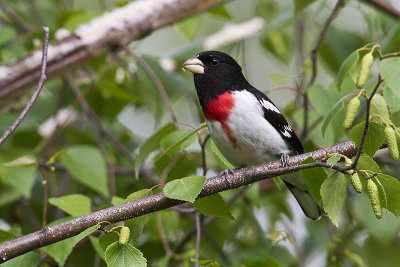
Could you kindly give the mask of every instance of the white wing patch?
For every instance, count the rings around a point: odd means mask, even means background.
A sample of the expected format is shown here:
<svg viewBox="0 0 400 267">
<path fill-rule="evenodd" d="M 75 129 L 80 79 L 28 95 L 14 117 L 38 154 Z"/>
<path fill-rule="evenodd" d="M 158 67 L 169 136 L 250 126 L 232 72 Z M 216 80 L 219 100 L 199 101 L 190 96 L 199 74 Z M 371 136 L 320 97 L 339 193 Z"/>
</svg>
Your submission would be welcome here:
<svg viewBox="0 0 400 267">
<path fill-rule="evenodd" d="M 266 100 L 261 100 L 263 101 L 260 101 L 264 108 L 268 110 L 273 111 L 279 114 L 281 113 L 277 107 L 270 102 Z"/>
<path fill-rule="evenodd" d="M 281 131 L 282 135 L 283 135 L 289 138 L 291 137 L 291 134 L 292 130 L 290 126 L 289 125 L 285 125 L 284 127 L 284 131 Z"/>
</svg>

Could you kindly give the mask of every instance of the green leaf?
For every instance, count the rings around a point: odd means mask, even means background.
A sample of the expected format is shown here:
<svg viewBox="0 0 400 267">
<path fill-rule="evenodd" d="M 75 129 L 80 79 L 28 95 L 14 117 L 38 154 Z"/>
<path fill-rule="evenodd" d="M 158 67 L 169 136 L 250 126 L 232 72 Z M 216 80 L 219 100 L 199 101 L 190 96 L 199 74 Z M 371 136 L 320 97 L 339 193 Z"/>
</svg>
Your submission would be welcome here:
<svg viewBox="0 0 400 267">
<path fill-rule="evenodd" d="M 12 40 L 10 39 L 14 38 L 17 32 L 16 31 L 14 28 L 7 25 L 2 25 L 2 27 L 0 29 L 0 45 L 1 45 L 6 42 Z"/>
<path fill-rule="evenodd" d="M 383 95 L 391 111 L 394 113 L 394 112 L 398 112 L 400 109 L 400 105 L 397 103 L 400 103 L 400 91 L 398 88 L 394 88 L 394 89 L 386 84 L 385 85 L 383 89 Z"/>
<path fill-rule="evenodd" d="M 60 158 L 61 163 L 65 166 L 69 173 L 71 173 L 73 178 L 82 184 L 104 195 L 109 197 L 108 182 L 106 164 L 104 159 L 101 153 L 97 148 L 85 145 L 77 146 L 72 146 L 64 150 Z"/>
<path fill-rule="evenodd" d="M 172 123 L 168 123 L 157 131 L 145 141 L 141 147 L 140 146 L 139 152 L 135 159 L 134 170 L 135 168 L 135 174 L 136 178 L 138 178 L 140 167 L 141 165 L 151 152 L 152 152 L 160 147 L 160 142 L 163 137 L 169 133 L 174 131 L 176 130 L 176 126 Z"/>
<path fill-rule="evenodd" d="M 174 180 L 166 184 L 163 190 L 165 196 L 172 199 L 176 199 L 186 201 L 193 203 L 198 195 L 201 191 L 204 185 L 206 180 L 204 176 L 194 176 L 190 177 L 186 177 L 179 179 Z"/>
<path fill-rule="evenodd" d="M 326 163 L 332 166 L 336 164 L 341 158 L 341 155 L 337 153 L 336 153 L 326 161 Z"/>
<path fill-rule="evenodd" d="M 198 199 L 193 203 L 193 205 L 196 209 L 209 216 L 213 216 L 235 220 L 231 213 L 229 208 L 226 204 L 223 198 L 218 194 L 214 194 L 212 195 Z"/>
<path fill-rule="evenodd" d="M 112 196 L 111 202 L 114 206 L 119 205 L 125 203 L 125 199 L 117 196 Z"/>
<path fill-rule="evenodd" d="M 208 11 L 208 13 L 222 18 L 229 19 L 231 18 L 229 14 L 224 5 L 220 5 Z"/>
<path fill-rule="evenodd" d="M 88 228 L 79 234 L 75 236 L 69 238 L 50 245 L 46 246 L 40 249 L 42 250 L 49 254 L 60 266 L 63 266 L 68 257 L 72 251 L 73 247 L 81 240 L 92 233 L 97 230 L 99 226 L 98 225 L 94 225 L 94 226 Z"/>
<path fill-rule="evenodd" d="M 340 98 L 339 94 L 334 90 L 328 90 L 323 87 L 319 84 L 318 83 L 314 83 L 309 89 L 308 87 L 308 95 L 309 99 L 316 108 L 316 113 L 317 111 L 319 115 L 323 115 L 328 114 L 331 108 Z"/>
<path fill-rule="evenodd" d="M 143 256 L 142 252 L 130 244 L 124 245 L 126 246 L 122 246 L 117 242 L 115 242 L 108 247 L 105 253 L 105 257 L 107 266 L 111 267 L 132 266 L 139 267 L 143 266 L 147 266 L 147 260 Z"/>
<path fill-rule="evenodd" d="M 354 51 L 345 59 L 341 66 L 337 75 L 336 81 L 339 91 L 340 91 L 342 85 L 345 77 L 348 76 L 350 76 L 350 73 L 357 72 L 357 76 L 358 75 L 358 71 L 355 67 L 357 63 L 359 60 L 359 53 L 358 51 Z"/>
<path fill-rule="evenodd" d="M 197 141 L 197 136 L 192 132 L 194 131 L 186 130 L 179 130 L 170 133 L 163 137 L 160 142 L 161 147 L 165 150 L 166 150 L 170 151 L 168 153 L 164 154 L 164 156 L 168 156 L 170 157 L 180 152 L 192 144 Z M 179 142 L 180 144 L 181 145 L 176 146 L 174 145 Z M 186 140 L 184 142 L 180 142 L 183 138 L 184 139 Z M 172 146 L 174 146 L 174 149 L 168 149 Z M 190 136 L 187 139 L 186 136 Z"/>
<path fill-rule="evenodd" d="M 100 235 L 99 243 L 100 247 L 104 250 L 102 251 L 106 251 L 107 247 L 111 245 L 112 243 L 117 242 L 118 242 L 119 238 L 118 234 L 115 232 L 108 232 L 101 236 Z"/>
<path fill-rule="evenodd" d="M 206 127 L 206 123 L 203 123 L 193 130 L 188 132 L 184 135 L 179 138 L 173 142 L 172 143 L 169 147 L 164 150 L 164 152 L 157 156 L 155 160 L 156 161 L 162 160 L 165 157 L 178 150 L 183 149 L 192 143 L 195 139 L 191 138 L 201 129 Z"/>
<path fill-rule="evenodd" d="M 137 200 L 138 199 L 144 198 L 152 194 L 152 189 L 143 189 L 132 193 L 125 199 L 125 203 Z"/>
<path fill-rule="evenodd" d="M 369 171 L 380 173 L 381 171 L 379 166 L 371 157 L 367 156 L 361 156 L 358 162 L 357 167 L 360 170 L 371 170 Z M 363 179 L 365 180 L 364 177 Z"/>
<path fill-rule="evenodd" d="M 222 163 L 224 165 L 224 169 L 233 169 L 235 168 L 223 155 L 218 148 L 213 140 L 212 139 L 208 141 L 210 147 L 213 152 L 218 158 Z"/>
<path fill-rule="evenodd" d="M 373 157 L 375 153 L 381 146 L 384 142 L 385 141 L 384 132 L 384 128 L 385 127 L 380 124 L 374 122 L 370 122 L 368 132 L 365 141 L 363 151 L 365 153 L 371 157 Z M 357 146 L 359 146 L 361 141 L 362 136 L 364 129 L 365 122 L 362 122 L 353 127 L 350 133 L 351 138 Z"/>
<path fill-rule="evenodd" d="M 314 0 L 294 0 L 294 7 L 295 5 L 294 11 L 296 15 L 309 5 L 314 2 L 316 1 Z"/>
<path fill-rule="evenodd" d="M 394 96 L 400 97 L 400 92 L 399 88 L 400 82 L 400 57 L 398 56 L 396 57 L 392 57 L 386 58 L 380 61 L 378 69 L 379 69 L 379 72 L 383 77 L 388 88 L 389 87 L 390 88 L 390 92 L 392 92 Z M 398 107 L 399 107 L 398 102 L 393 103 Z M 387 93 L 388 89 L 384 92 Z"/>
<path fill-rule="evenodd" d="M 346 196 L 347 180 L 344 174 L 339 172 L 335 172 L 326 179 L 321 186 L 321 191 L 322 201 L 324 208 L 330 219 L 335 226 L 338 226 L 339 219 L 340 215 Z"/>
<path fill-rule="evenodd" d="M 90 198 L 86 196 L 79 194 L 70 194 L 72 195 L 68 195 L 57 198 L 49 198 L 48 202 L 53 205 L 59 208 L 72 216 L 77 217 L 85 215 L 90 213 L 91 211 L 91 207 Z"/>
<path fill-rule="evenodd" d="M 103 249 L 102 248 L 99 243 L 99 239 L 98 237 L 90 236 L 89 235 L 90 244 L 91 242 L 92 246 L 97 254 L 105 261 L 105 253 Z"/>
<path fill-rule="evenodd" d="M 36 161 L 33 157 L 29 156 L 22 156 L 12 161 L 4 163 L 4 166 L 24 167 L 37 167 L 38 165 Z"/>
<path fill-rule="evenodd" d="M 1 265 L 3 267 L 8 267 L 27 266 L 39 266 L 37 265 L 41 262 L 41 258 L 39 254 L 35 252 L 31 251 L 27 253 L 12 259 L 6 262 Z"/>
<path fill-rule="evenodd" d="M 390 116 L 388 108 L 388 106 L 385 99 L 382 95 L 377 93 L 377 94 L 374 95 L 371 101 L 371 106 L 370 115 L 377 114 L 385 118 L 386 119 L 390 120 Z M 373 121 L 382 124 L 383 122 L 379 119 L 377 119 Z"/>
<path fill-rule="evenodd" d="M 294 80 L 295 77 L 293 77 L 278 73 L 270 73 L 269 76 L 269 78 L 273 86 L 285 83 L 289 81 Z"/>
<path fill-rule="evenodd" d="M 278 30 L 274 30 L 273 27 L 268 28 L 270 29 L 268 33 L 268 38 L 262 38 L 261 41 L 262 45 L 270 52 L 280 60 L 285 63 L 288 64 L 290 61 L 292 57 L 292 50 L 293 52 L 292 46 L 293 42 L 291 36 L 287 33 L 284 31 Z"/>
<path fill-rule="evenodd" d="M 199 15 L 195 16 L 192 16 L 178 23 L 175 23 L 175 25 L 178 29 L 185 37 L 188 40 L 193 40 L 196 35 L 198 31 L 197 30 L 201 24 L 202 19 L 203 18 Z"/>
<path fill-rule="evenodd" d="M 345 104 L 343 98 L 341 98 L 331 109 L 326 117 L 323 122 L 321 130 L 322 130 L 322 135 L 325 136 L 325 133 L 328 126 L 331 122 L 339 113 L 345 109 Z"/>
<path fill-rule="evenodd" d="M 316 168 L 311 168 L 300 170 L 300 173 L 314 199 L 320 204 L 321 202 L 321 196 L 320 191 L 322 183 L 327 179 L 327 175 L 325 171 L 322 167 L 314 167 Z M 310 157 L 305 160 L 301 163 L 303 164 L 317 162 L 311 157 Z"/>
<path fill-rule="evenodd" d="M 13 238 L 17 237 L 18 235 L 12 232 L 8 231 L 7 231 L 0 229 L 0 244 L 4 242 Z"/>
<path fill-rule="evenodd" d="M 5 166 L 3 163 L 11 161 L 23 156 L 29 155 L 29 151 L 16 148 L 15 149 L 2 151 L 0 155 L 0 179 L 1 183 L 7 184 L 13 187 L 18 193 L 27 198 L 30 198 L 32 188 L 36 179 L 37 169 L 30 167 L 29 168 L 20 166 Z M 5 197 L 2 195 L 6 195 L 6 193 L 1 193 L 2 197 Z"/>
<path fill-rule="evenodd" d="M 378 174 L 376 178 L 376 179 L 378 187 L 379 189 L 379 184 L 383 187 L 385 194 L 381 196 L 381 194 L 378 195 L 380 195 L 382 207 L 386 208 L 386 209 L 392 213 L 398 218 L 400 218 L 400 182 L 395 178 L 391 176 L 384 174 Z M 386 199 L 383 197 L 386 196 Z"/>
</svg>

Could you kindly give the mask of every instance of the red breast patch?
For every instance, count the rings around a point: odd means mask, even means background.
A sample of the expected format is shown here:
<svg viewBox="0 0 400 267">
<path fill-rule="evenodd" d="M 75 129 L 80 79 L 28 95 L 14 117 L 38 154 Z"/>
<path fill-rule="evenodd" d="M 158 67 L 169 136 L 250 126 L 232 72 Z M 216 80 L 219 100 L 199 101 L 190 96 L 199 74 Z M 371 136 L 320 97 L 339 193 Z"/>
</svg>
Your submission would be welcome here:
<svg viewBox="0 0 400 267">
<path fill-rule="evenodd" d="M 237 139 L 232 133 L 227 121 L 228 118 L 234 105 L 235 101 L 234 97 L 229 92 L 225 92 L 225 93 L 219 96 L 215 99 L 209 102 L 206 107 L 203 111 L 205 118 L 210 121 L 217 121 L 221 123 L 221 127 L 234 147 L 234 149 L 239 148 L 237 144 Z"/>
</svg>

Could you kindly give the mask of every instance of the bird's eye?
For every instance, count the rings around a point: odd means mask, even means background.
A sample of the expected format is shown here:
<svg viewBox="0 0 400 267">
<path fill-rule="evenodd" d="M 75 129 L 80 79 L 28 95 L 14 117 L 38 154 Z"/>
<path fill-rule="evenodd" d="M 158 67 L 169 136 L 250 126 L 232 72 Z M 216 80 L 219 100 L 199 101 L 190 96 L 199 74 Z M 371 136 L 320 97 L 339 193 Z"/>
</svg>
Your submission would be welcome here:
<svg viewBox="0 0 400 267">
<path fill-rule="evenodd" d="M 215 66 L 219 64 L 219 61 L 215 59 L 211 59 L 210 63 L 211 63 L 212 66 Z"/>
</svg>

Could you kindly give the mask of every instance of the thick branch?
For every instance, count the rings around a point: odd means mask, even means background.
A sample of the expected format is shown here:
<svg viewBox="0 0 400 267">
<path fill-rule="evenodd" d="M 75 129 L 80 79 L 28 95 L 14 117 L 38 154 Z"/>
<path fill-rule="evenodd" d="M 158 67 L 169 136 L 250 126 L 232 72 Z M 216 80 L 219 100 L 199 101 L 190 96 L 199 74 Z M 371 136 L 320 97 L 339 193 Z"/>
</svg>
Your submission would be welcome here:
<svg viewBox="0 0 400 267">
<path fill-rule="evenodd" d="M 131 218 L 140 216 L 157 211 L 169 208 L 183 203 L 183 201 L 175 200 L 166 198 L 162 192 L 158 194 L 142 199 L 101 210 L 57 225 L 52 226 L 7 242 L 0 244 L 0 263 L 8 260 L 33 250 L 62 240 L 78 234 L 87 228 L 105 221 L 113 223 Z M 346 142 L 331 147 L 325 150 L 320 150 L 299 155 L 289 158 L 289 167 L 282 167 L 280 160 L 271 162 L 261 165 L 235 170 L 227 179 L 225 175 L 213 177 L 207 180 L 198 198 L 201 198 L 215 193 L 220 192 L 250 184 L 258 181 L 312 167 L 317 165 L 314 163 L 310 164 L 298 165 L 308 157 L 313 156 L 316 160 L 320 160 L 325 157 L 326 153 L 340 153 L 350 157 L 356 153 L 357 149 L 353 142 Z M 323 167 L 326 163 L 321 162 Z"/>
<path fill-rule="evenodd" d="M 225 3 L 230 0 L 154 0 L 152 1 L 135 1 L 123 7 L 114 10 L 94 19 L 88 23 L 80 25 L 74 32 L 61 40 L 49 44 L 48 53 L 48 66 L 47 75 L 50 78 L 67 71 L 71 68 L 101 54 L 108 49 L 128 44 L 143 37 L 164 26 L 169 25 L 219 4 Z M 20 60 L 7 66 L 0 66 L 0 103 L 14 96 L 20 95 L 22 91 L 33 85 L 39 78 L 39 74 L 41 53 L 37 51 Z"/>
</svg>

